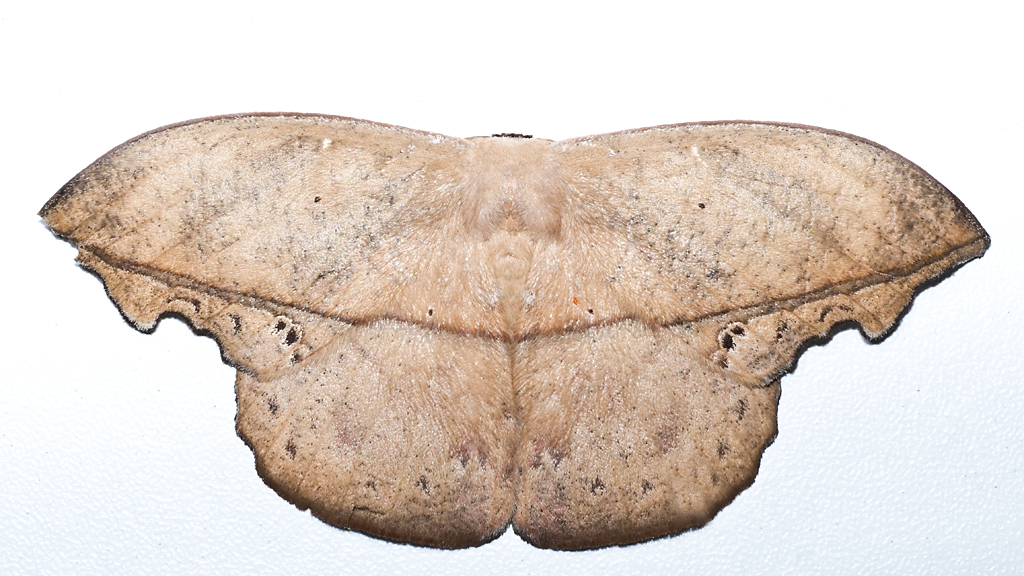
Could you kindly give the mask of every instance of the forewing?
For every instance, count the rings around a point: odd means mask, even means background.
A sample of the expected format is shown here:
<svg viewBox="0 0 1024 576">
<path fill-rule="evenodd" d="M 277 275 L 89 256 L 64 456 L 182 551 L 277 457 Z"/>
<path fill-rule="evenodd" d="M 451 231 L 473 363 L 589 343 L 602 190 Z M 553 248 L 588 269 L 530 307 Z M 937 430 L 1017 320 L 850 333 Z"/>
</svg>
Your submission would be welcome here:
<svg viewBox="0 0 1024 576">
<path fill-rule="evenodd" d="M 988 236 L 967 209 L 939 183 L 910 162 L 878 145 L 847 135 L 804 127 L 763 124 L 722 123 L 668 126 L 589 137 L 551 144 L 560 151 L 562 175 L 572 190 L 559 241 L 545 246 L 526 284 L 535 294 L 521 330 L 526 333 L 556 329 L 560 321 L 582 326 L 636 316 L 651 324 L 685 322 L 772 305 L 790 307 L 824 294 L 845 293 L 907 277 L 939 261 L 941 270 L 980 255 L 988 245 Z M 871 336 L 884 332 L 889 322 L 859 319 Z M 576 304 L 576 316 L 566 316 L 566 301 Z"/>
<path fill-rule="evenodd" d="M 121 145 L 78 175 L 44 206 L 41 214 L 53 231 L 75 242 L 81 252 L 117 268 L 163 278 L 166 283 L 201 286 L 212 292 L 253 297 L 265 302 L 301 308 L 315 314 L 355 322 L 388 317 L 471 332 L 500 333 L 501 320 L 494 304 L 496 284 L 480 264 L 479 242 L 468 239 L 457 213 L 462 197 L 467 141 L 353 119 L 313 116 L 254 116 L 210 118 L 158 130 Z M 154 318 L 139 319 L 140 326 L 149 326 Z"/>
</svg>

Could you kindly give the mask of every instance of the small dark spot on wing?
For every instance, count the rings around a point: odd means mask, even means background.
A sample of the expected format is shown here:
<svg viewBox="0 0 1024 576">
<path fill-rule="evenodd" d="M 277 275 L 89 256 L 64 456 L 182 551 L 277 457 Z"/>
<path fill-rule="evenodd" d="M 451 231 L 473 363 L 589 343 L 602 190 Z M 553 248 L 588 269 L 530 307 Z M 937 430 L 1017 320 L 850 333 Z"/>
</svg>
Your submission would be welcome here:
<svg viewBox="0 0 1024 576">
<path fill-rule="evenodd" d="M 748 408 L 748 400 L 740 398 L 737 402 L 733 409 L 737 414 L 737 421 L 742 420 L 745 416 L 746 412 Z"/>
<path fill-rule="evenodd" d="M 728 349 L 732 349 L 734 346 L 734 340 L 732 334 L 728 333 L 724 333 L 720 339 L 720 343 L 723 348 Z"/>
<path fill-rule="evenodd" d="M 782 340 L 784 333 L 789 331 L 789 326 L 785 323 L 781 323 L 776 329 L 776 335 L 775 339 L 778 341 Z"/>
<path fill-rule="evenodd" d="M 731 450 L 730 446 L 723 440 L 719 440 L 716 452 L 720 459 L 724 458 Z"/>
<path fill-rule="evenodd" d="M 746 333 L 744 327 L 738 323 L 734 323 L 729 326 L 719 334 L 719 343 L 721 347 L 727 350 L 733 349 L 736 344 L 735 338 L 745 336 Z"/>
<path fill-rule="evenodd" d="M 820 322 L 824 321 L 825 317 L 833 310 L 833 308 L 830 304 L 829 306 L 825 306 L 822 310 L 819 316 L 819 320 L 818 321 Z"/>
</svg>

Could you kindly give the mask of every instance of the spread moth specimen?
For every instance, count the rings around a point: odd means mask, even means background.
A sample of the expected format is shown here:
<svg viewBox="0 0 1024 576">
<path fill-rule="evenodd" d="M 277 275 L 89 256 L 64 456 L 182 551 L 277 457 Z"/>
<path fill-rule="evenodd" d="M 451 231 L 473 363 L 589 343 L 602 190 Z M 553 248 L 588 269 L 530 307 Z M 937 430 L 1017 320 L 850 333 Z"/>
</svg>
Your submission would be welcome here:
<svg viewBox="0 0 1024 576">
<path fill-rule="evenodd" d="M 990 240 L 973 215 L 944 187 L 912 163 L 879 145 L 848 135 L 805 126 L 731 122 L 663 126 L 554 142 L 515 135 L 462 139 L 359 120 L 329 116 L 256 114 L 196 120 L 146 133 L 111 151 L 75 177 L 44 206 L 40 214 L 55 233 L 78 246 L 80 264 L 100 275 L 112 299 L 138 330 L 152 331 L 162 314 L 175 313 L 214 337 L 237 372 L 237 432 L 252 447 L 260 477 L 283 497 L 330 524 L 397 541 L 449 548 L 479 545 L 512 528 L 540 548 L 581 549 L 643 541 L 704 524 L 754 480 L 763 451 L 775 435 L 779 380 L 808 341 L 828 334 L 838 323 L 855 322 L 869 338 L 878 339 L 891 328 L 921 284 L 983 254 Z"/>
</svg>

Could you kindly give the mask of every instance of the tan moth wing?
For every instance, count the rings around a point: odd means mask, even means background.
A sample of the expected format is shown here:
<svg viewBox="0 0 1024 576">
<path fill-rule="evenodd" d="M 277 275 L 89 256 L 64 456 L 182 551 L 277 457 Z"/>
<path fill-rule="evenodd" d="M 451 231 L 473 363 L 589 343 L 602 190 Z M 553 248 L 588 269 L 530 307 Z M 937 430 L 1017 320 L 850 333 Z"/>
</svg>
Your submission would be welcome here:
<svg viewBox="0 0 1024 576">
<path fill-rule="evenodd" d="M 775 436 L 779 378 L 808 339 L 827 334 L 837 323 L 856 321 L 870 337 L 878 337 L 890 328 L 922 282 L 983 253 L 989 241 L 983 229 L 954 196 L 919 168 L 880 146 L 847 135 L 798 126 L 739 123 L 664 126 L 555 143 L 563 175 L 579 199 L 565 215 L 575 221 L 539 261 L 558 264 L 534 267 L 526 283 L 534 309 L 524 314 L 524 332 L 537 334 L 519 343 L 515 375 L 524 428 L 518 457 L 522 476 L 514 525 L 522 537 L 543 547 L 572 548 L 602 546 L 653 538 L 703 524 L 754 480 L 762 451 Z"/>
<path fill-rule="evenodd" d="M 483 300 L 496 289 L 485 271 L 471 272 L 486 260 L 454 211 L 460 206 L 466 141 L 362 121 L 335 118 L 254 116 L 198 121 L 145 135 L 113 151 L 72 180 L 41 212 L 53 231 L 77 243 L 81 263 L 98 272 L 124 315 L 141 329 L 151 329 L 161 314 L 172 310 L 217 338 L 225 358 L 238 368 L 238 432 L 253 448 L 261 476 L 284 497 L 330 523 L 397 540 L 449 547 L 473 545 L 503 532 L 512 513 L 515 481 L 510 472 L 517 431 L 507 357 L 496 308 Z"/>
<path fill-rule="evenodd" d="M 637 542 L 703 524 L 751 482 L 764 448 L 774 435 L 779 378 L 804 342 L 852 319 L 874 337 L 888 329 L 922 282 L 983 253 L 989 239 L 970 213 L 943 187 L 903 158 L 861 139 L 804 127 L 741 123 L 667 126 L 560 142 L 507 137 L 459 139 L 339 117 L 252 115 L 201 120 L 155 131 L 121 146 L 78 175 L 42 209 L 52 230 L 79 245 L 81 262 L 101 275 L 111 296 L 137 328 L 150 330 L 163 312 L 176 312 L 217 338 L 226 359 L 238 368 L 238 432 L 253 448 L 261 476 L 285 498 L 332 524 L 402 541 L 445 547 L 473 546 L 498 536 L 512 520 L 518 533 L 539 547 L 582 548 Z"/>
</svg>

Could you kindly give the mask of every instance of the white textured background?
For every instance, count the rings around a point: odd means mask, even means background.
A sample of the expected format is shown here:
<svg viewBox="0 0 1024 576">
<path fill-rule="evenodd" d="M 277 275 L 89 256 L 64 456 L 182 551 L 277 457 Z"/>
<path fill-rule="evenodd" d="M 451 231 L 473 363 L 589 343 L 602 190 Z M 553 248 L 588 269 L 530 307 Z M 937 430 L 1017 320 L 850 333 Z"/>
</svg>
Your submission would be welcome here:
<svg viewBox="0 0 1024 576">
<path fill-rule="evenodd" d="M 686 573 L 691 574 L 1019 574 L 1024 568 L 1024 399 L 1021 356 L 1024 253 L 1021 119 L 1024 42 L 1008 2 L 972 2 L 960 9 L 922 3 L 876 2 L 784 4 L 596 2 L 526 2 L 453 4 L 372 2 L 225 6 L 207 3 L 11 3 L 0 10 L 0 101 L 5 112 L 0 136 L 3 325 L 0 388 L 0 574 L 562 574 Z M 920 164 L 961 198 L 993 236 L 990 253 L 919 296 L 897 331 L 880 345 L 867 345 L 856 331 L 841 332 L 828 346 L 811 348 L 783 383 L 778 440 L 767 451 L 755 484 L 701 530 L 641 545 L 579 553 L 537 551 L 510 533 L 481 548 L 454 552 L 392 544 L 326 526 L 277 497 L 255 474 L 251 453 L 234 434 L 233 370 L 220 362 L 216 344 L 170 319 L 149 337 L 130 329 L 108 300 L 98 280 L 75 267 L 73 247 L 52 237 L 34 213 L 60 186 L 108 149 L 146 130 L 194 117 L 249 111 L 302 111 L 346 115 L 461 136 L 513 131 L 555 139 L 660 124 L 699 120 L 746 119 L 798 122 L 846 131 L 880 142 Z"/>
</svg>

